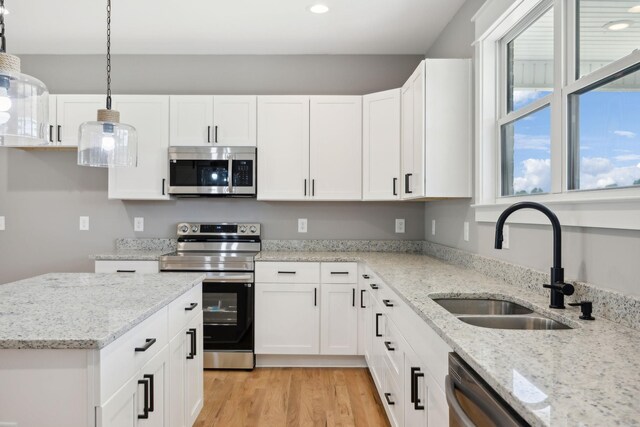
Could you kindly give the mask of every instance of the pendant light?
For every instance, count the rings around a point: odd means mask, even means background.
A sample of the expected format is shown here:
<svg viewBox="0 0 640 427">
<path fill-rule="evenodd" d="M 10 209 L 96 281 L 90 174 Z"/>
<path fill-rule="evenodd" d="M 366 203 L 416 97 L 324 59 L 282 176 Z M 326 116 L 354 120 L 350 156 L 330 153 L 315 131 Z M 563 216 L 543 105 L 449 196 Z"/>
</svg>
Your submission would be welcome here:
<svg viewBox="0 0 640 427">
<path fill-rule="evenodd" d="M 48 132 L 49 93 L 45 85 L 36 78 L 21 73 L 20 61 L 18 57 L 6 53 L 5 24 L 4 20 L 8 12 L 4 5 L 4 0 L 0 0 L 0 145 L 24 146 L 45 145 L 49 143 Z"/>
<path fill-rule="evenodd" d="M 135 127 L 119 122 L 120 116 L 119 112 L 111 109 L 112 104 L 111 93 L 111 55 L 110 51 L 111 45 L 110 39 L 111 35 L 111 0 L 107 0 L 107 86 L 106 109 L 99 109 L 97 113 L 97 121 L 84 122 L 79 128 L 78 165 L 94 167 L 137 167 L 137 133 Z"/>
</svg>

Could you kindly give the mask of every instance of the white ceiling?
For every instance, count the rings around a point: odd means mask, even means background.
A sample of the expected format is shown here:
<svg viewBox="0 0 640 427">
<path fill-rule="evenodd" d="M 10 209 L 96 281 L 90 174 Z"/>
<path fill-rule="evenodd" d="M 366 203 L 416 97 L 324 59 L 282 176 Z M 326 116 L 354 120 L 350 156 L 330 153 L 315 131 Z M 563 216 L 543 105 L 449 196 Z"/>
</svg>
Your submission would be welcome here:
<svg viewBox="0 0 640 427">
<path fill-rule="evenodd" d="M 326 0 L 321 2 L 329 6 L 331 11 L 323 15 L 311 14 L 307 9 L 314 0 L 173 0 L 112 0 L 112 52 L 122 54 L 424 54 L 465 0 Z M 16 54 L 95 54 L 105 52 L 106 24 L 106 0 L 6 0 L 5 5 L 11 13 L 6 17 L 8 52 Z"/>
</svg>

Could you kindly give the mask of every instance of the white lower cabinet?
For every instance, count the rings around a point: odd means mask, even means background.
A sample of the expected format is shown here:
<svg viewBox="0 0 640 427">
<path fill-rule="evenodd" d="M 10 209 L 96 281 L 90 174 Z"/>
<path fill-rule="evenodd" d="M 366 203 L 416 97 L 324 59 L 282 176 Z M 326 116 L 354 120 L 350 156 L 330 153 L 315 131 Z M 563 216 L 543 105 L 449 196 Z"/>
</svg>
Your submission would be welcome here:
<svg viewBox="0 0 640 427">
<path fill-rule="evenodd" d="M 358 342 L 357 336 L 358 314 L 356 307 L 356 284 L 327 284 L 323 283 L 321 286 L 321 354 L 342 355 L 356 355 L 358 350 L 357 346 Z"/>
<path fill-rule="evenodd" d="M 149 273 L 159 273 L 159 265 L 158 261 L 142 261 L 120 260 L 95 260 L 95 273 L 140 273 L 144 274 Z"/>
<path fill-rule="evenodd" d="M 405 398 L 404 405 L 404 418 L 406 426 L 417 427 L 425 427 L 429 425 L 427 408 L 429 400 L 428 393 L 427 380 L 425 376 L 426 369 L 421 361 L 411 349 L 406 349 L 404 355 L 404 394 Z M 434 426 L 444 425 L 448 425 L 448 423 L 441 424 L 435 423 Z"/>
</svg>

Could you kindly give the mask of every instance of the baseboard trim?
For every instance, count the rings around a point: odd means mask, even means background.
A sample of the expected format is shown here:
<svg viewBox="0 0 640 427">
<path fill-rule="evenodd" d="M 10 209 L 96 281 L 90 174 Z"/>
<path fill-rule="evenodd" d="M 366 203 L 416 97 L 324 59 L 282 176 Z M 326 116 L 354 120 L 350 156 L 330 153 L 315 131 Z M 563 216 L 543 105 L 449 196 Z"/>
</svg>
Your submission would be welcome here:
<svg viewBox="0 0 640 427">
<path fill-rule="evenodd" d="M 314 355 L 256 355 L 256 367 L 301 367 L 346 368 L 366 368 L 367 366 L 364 356 Z"/>
</svg>

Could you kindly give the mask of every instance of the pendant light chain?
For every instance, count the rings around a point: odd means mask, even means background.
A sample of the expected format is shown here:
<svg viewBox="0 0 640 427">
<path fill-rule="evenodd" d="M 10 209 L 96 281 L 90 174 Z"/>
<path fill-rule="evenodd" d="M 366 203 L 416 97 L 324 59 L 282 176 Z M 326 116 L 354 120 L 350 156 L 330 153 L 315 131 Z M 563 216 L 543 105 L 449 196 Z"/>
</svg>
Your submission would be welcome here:
<svg viewBox="0 0 640 427">
<path fill-rule="evenodd" d="M 6 50 L 5 26 L 4 19 L 5 11 L 4 4 L 4 0 L 0 0 L 0 40 L 1 38 L 0 47 L 0 52 L 5 54 Z"/>
<path fill-rule="evenodd" d="M 108 110 L 111 110 L 111 54 L 111 39 L 110 41 L 111 33 L 111 0 L 107 0 L 107 104 L 106 106 Z M 4 0 L 0 0 L 0 4 L 4 2 Z"/>
</svg>

